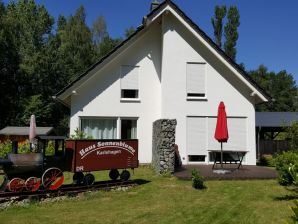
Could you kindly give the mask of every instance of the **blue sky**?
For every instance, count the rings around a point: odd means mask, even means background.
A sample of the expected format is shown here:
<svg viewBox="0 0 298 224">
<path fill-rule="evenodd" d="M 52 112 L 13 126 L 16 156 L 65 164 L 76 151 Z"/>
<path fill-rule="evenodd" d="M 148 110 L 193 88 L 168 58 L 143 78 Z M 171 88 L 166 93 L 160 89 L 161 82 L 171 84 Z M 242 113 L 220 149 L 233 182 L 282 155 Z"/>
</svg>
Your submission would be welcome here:
<svg viewBox="0 0 298 224">
<path fill-rule="evenodd" d="M 260 64 L 264 64 L 271 71 L 277 72 L 281 70 L 285 70 L 293 75 L 298 85 L 298 0 L 271 1 L 267 0 L 202 0 L 173 0 L 193 21 L 211 37 L 213 37 L 213 29 L 210 20 L 214 13 L 214 9 L 215 5 L 236 5 L 240 12 L 240 17 L 239 38 L 237 44 L 237 63 L 243 62 L 247 69 L 256 69 Z M 97 16 L 103 15 L 106 20 L 109 34 L 113 37 L 123 36 L 124 30 L 131 26 L 136 27 L 140 25 L 144 15 L 148 14 L 151 0 L 50 0 L 36 0 L 37 3 L 45 5 L 51 15 L 56 18 L 60 14 L 67 16 L 74 13 L 80 5 L 84 5 L 87 13 L 87 22 L 90 26 Z"/>
</svg>

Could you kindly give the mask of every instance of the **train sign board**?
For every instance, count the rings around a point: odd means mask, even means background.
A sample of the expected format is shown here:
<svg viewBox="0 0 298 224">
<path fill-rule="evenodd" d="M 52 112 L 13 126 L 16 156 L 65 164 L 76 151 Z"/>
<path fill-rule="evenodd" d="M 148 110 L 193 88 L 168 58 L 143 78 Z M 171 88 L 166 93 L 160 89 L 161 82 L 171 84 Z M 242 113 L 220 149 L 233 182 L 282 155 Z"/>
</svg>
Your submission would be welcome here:
<svg viewBox="0 0 298 224">
<path fill-rule="evenodd" d="M 116 140 L 66 140 L 66 148 L 73 150 L 74 155 L 72 163 L 72 168 L 73 172 L 85 172 L 98 170 L 111 169 L 117 169 L 134 168 L 138 167 L 138 140 Z"/>
</svg>

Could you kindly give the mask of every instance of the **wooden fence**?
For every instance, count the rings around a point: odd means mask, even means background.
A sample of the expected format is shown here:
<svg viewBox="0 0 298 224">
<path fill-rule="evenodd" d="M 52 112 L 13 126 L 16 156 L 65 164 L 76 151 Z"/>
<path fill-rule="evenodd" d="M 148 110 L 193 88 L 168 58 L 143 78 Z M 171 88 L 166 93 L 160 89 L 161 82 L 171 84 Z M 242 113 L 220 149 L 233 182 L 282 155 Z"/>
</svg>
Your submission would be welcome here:
<svg viewBox="0 0 298 224">
<path fill-rule="evenodd" d="M 260 152 L 259 150 L 261 156 L 265 154 L 274 154 L 279 153 L 283 151 L 287 151 L 291 150 L 290 141 L 284 140 L 260 140 L 259 145 L 260 149 L 259 147 Z"/>
</svg>

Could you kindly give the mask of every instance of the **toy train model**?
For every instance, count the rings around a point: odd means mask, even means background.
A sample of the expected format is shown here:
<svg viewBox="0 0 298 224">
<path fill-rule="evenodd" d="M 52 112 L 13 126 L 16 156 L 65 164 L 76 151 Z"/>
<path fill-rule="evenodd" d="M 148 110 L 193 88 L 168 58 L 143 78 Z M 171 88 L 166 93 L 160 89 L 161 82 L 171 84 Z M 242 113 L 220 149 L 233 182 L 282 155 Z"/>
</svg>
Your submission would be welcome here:
<svg viewBox="0 0 298 224">
<path fill-rule="evenodd" d="M 64 177 L 63 172 L 72 172 L 74 184 L 92 185 L 95 181 L 95 176 L 90 172 L 105 170 L 109 170 L 109 176 L 113 181 L 120 177 L 121 180 L 128 180 L 130 177 L 130 172 L 126 169 L 130 168 L 133 169 L 138 167 L 138 140 L 65 140 L 65 137 L 55 136 L 37 136 L 37 146 L 35 152 L 18 154 L 17 144 L 13 144 L 12 153 L 9 153 L 7 158 L 0 158 L 0 167 L 3 171 L 3 182 L 1 188 L 2 191 L 10 191 L 14 192 L 29 191 L 33 192 L 39 189 L 52 190 L 56 190 L 61 187 L 64 181 Z M 48 152 L 49 145 L 51 145 L 52 151 Z M 118 169 L 123 169 L 120 174 Z"/>
</svg>

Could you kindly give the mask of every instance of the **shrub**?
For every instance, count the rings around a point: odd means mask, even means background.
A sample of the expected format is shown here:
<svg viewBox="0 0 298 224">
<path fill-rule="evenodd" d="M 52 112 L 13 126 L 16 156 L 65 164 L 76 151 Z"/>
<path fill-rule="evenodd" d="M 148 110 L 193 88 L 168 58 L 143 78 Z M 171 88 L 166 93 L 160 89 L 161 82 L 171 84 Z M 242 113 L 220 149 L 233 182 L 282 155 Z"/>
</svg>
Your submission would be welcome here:
<svg viewBox="0 0 298 224">
<path fill-rule="evenodd" d="M 264 154 L 266 155 L 262 155 L 259 161 L 259 165 L 263 166 L 267 166 L 274 167 L 275 165 L 275 163 L 272 155 L 270 154 Z"/>
<path fill-rule="evenodd" d="M 201 175 L 197 170 L 193 169 L 192 172 L 192 186 L 196 189 L 204 189 L 205 187 L 204 183 L 204 179 L 202 175 L 201 177 Z"/>
<path fill-rule="evenodd" d="M 292 123 L 291 126 L 287 128 L 286 136 L 289 140 L 290 139 L 291 146 L 293 150 L 298 150 L 298 121 L 296 121 Z"/>
<path fill-rule="evenodd" d="M 81 132 L 78 128 L 74 131 L 75 133 L 71 135 L 70 139 L 78 140 L 81 139 L 92 139 L 93 137 L 88 135 L 82 131 Z"/>
<path fill-rule="evenodd" d="M 9 140 L 7 140 L 3 142 L 0 142 L 0 158 L 5 158 L 9 152 L 10 153 L 12 150 L 12 142 Z"/>
<path fill-rule="evenodd" d="M 7 157 L 8 153 L 11 153 L 12 151 L 12 141 L 10 140 L 5 140 L 4 142 L 0 142 L 0 158 L 4 158 Z M 28 140 L 24 140 L 26 141 L 19 142 L 18 145 L 18 153 L 29 153 L 30 151 L 30 144 Z"/>
<path fill-rule="evenodd" d="M 19 142 L 18 145 L 18 153 L 27 153 L 31 152 L 30 149 L 30 144 L 29 140 L 25 140 L 27 141 Z"/>
<path fill-rule="evenodd" d="M 281 185 L 289 185 L 293 183 L 293 179 L 289 171 L 290 164 L 298 164 L 298 153 L 294 151 L 287 151 L 289 152 L 284 152 L 278 155 L 274 160 L 275 165 L 276 169 L 278 172 L 279 176 L 278 180 Z"/>
</svg>

